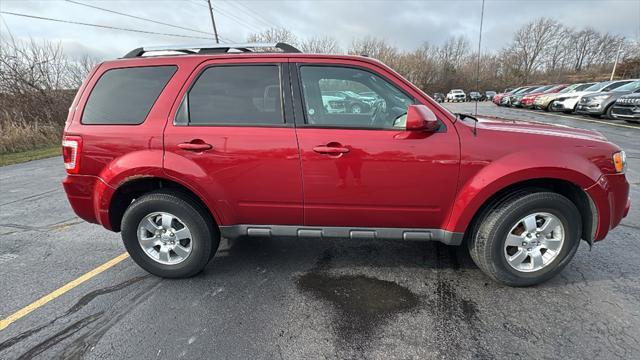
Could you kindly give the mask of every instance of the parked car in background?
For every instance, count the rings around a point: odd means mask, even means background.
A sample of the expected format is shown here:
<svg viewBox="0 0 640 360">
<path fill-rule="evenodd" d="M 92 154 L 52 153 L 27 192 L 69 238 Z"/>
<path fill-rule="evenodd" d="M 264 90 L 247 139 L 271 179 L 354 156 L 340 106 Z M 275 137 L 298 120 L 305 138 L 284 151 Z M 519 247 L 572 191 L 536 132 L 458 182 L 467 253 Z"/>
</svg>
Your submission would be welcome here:
<svg viewBox="0 0 640 360">
<path fill-rule="evenodd" d="M 450 102 L 462 102 L 466 101 L 466 95 L 464 91 L 460 89 L 453 89 L 446 95 L 446 100 Z"/>
<path fill-rule="evenodd" d="M 520 87 L 516 88 L 511 88 L 505 89 L 505 91 L 501 93 L 499 93 L 494 96 L 492 101 L 497 105 L 501 105 L 501 103 L 502 99 L 506 96 L 508 96 L 522 89 L 524 87 Z"/>
<path fill-rule="evenodd" d="M 439 103 L 444 102 L 445 98 L 445 95 L 442 93 L 434 93 L 433 95 L 433 99 Z"/>
<path fill-rule="evenodd" d="M 487 100 L 492 101 L 497 92 L 494 91 L 485 91 L 484 96 L 484 100 Z"/>
<path fill-rule="evenodd" d="M 534 109 L 549 111 L 549 107 L 552 101 L 564 95 L 562 94 L 568 94 L 583 90 L 595 84 L 593 81 L 588 83 L 579 83 L 568 86 L 556 93 L 550 93 L 541 95 L 537 97 L 534 101 Z"/>
<path fill-rule="evenodd" d="M 500 103 L 499 105 L 504 106 L 511 106 L 511 101 L 514 97 L 519 95 L 529 90 L 531 90 L 539 86 L 523 86 L 525 87 L 518 88 L 501 98 Z"/>
<path fill-rule="evenodd" d="M 612 106 L 616 101 L 619 98 L 624 95 L 632 93 L 640 89 L 640 80 L 636 80 L 607 92 L 602 92 L 583 95 L 576 107 L 576 113 L 597 116 L 604 116 L 608 118 L 612 118 L 611 114 Z"/>
<path fill-rule="evenodd" d="M 584 95 L 601 92 L 608 92 L 616 88 L 624 85 L 633 81 L 634 80 L 619 80 L 615 81 L 608 81 L 597 83 L 583 90 L 564 95 L 554 100 L 548 108 L 552 111 L 570 113 L 575 111 L 580 98 Z"/>
<path fill-rule="evenodd" d="M 612 108 L 611 113 L 612 118 L 617 119 L 621 119 L 626 121 L 632 123 L 640 124 L 640 90 L 636 90 L 635 92 L 630 94 L 624 95 L 617 99 Z"/>
<path fill-rule="evenodd" d="M 517 94 L 511 97 L 509 106 L 513 107 L 522 107 L 522 100 L 526 95 L 539 92 L 543 92 L 553 86 L 554 85 L 545 85 L 543 86 L 535 86 L 519 94 Z"/>
<path fill-rule="evenodd" d="M 473 92 L 470 92 L 468 97 L 469 101 L 482 101 L 483 96 L 482 96 L 480 92 L 475 91 L 471 91 Z"/>
<path fill-rule="evenodd" d="M 521 102 L 521 106 L 525 108 L 533 108 L 535 99 L 542 95 L 550 93 L 556 93 L 561 90 L 565 88 L 568 84 L 557 84 L 559 85 L 554 85 L 550 87 L 543 91 L 536 91 L 528 94 L 523 97 Z"/>
<path fill-rule="evenodd" d="M 363 96 L 353 91 L 323 91 L 321 95 L 326 96 L 336 97 L 342 99 L 344 106 L 345 112 L 358 114 L 361 113 L 367 113 L 371 111 L 373 105 L 377 99 L 373 96 Z"/>
</svg>

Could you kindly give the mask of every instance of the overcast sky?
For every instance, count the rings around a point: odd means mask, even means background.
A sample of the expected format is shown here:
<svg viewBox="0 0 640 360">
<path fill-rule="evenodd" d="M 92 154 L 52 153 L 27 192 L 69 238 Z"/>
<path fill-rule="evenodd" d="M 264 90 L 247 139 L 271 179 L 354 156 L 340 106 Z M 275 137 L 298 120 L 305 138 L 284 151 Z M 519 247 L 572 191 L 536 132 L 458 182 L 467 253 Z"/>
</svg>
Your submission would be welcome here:
<svg viewBox="0 0 640 360">
<path fill-rule="evenodd" d="M 465 35 L 470 39 L 473 47 L 477 46 L 482 0 L 438 1 L 276 1 L 258 0 L 226 1 L 212 0 L 219 34 L 227 41 L 244 42 L 249 33 L 263 30 L 271 26 L 286 27 L 301 37 L 328 35 L 338 40 L 341 47 L 346 50 L 354 38 L 368 36 L 384 38 L 391 44 L 404 49 L 414 48 L 425 42 L 440 44 L 449 36 Z M 600 31 L 606 31 L 640 41 L 640 0 L 541 0 L 531 1 L 486 0 L 482 51 L 499 49 L 505 46 L 516 29 L 537 17 L 550 16 L 566 25 L 577 28 L 591 26 Z M 25 18 L 1 13 L 1 34 L 6 37 L 9 29 L 14 37 L 59 40 L 71 56 L 87 53 L 102 58 L 120 57 L 128 51 L 139 46 L 207 42 L 202 39 L 194 39 L 111 30 Z M 134 19 L 61 0 L 0 0 L 0 11 L 11 12 L 51 18 L 156 32 L 205 37 L 209 35 Z M 119 0 L 111 1 L 73 0 L 78 2 L 205 32 L 212 32 L 206 0 Z"/>
</svg>

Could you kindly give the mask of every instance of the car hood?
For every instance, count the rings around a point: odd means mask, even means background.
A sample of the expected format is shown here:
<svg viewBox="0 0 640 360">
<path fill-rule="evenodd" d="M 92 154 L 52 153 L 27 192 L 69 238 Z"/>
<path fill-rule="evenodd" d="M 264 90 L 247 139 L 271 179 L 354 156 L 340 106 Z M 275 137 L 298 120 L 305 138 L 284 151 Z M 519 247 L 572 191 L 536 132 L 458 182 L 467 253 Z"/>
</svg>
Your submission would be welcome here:
<svg viewBox="0 0 640 360">
<path fill-rule="evenodd" d="M 599 96 L 609 96 L 614 99 L 616 99 L 624 95 L 631 93 L 631 91 L 612 91 L 610 92 L 602 92 L 590 93 L 583 96 L 583 98 L 591 98 Z"/>
<path fill-rule="evenodd" d="M 478 119 L 477 129 L 482 129 L 514 133 L 519 133 L 533 135 L 540 135 L 561 137 L 588 140 L 607 141 L 607 139 L 600 133 L 596 131 L 575 128 L 567 126 L 532 121 L 512 120 L 495 117 L 480 116 Z"/>
</svg>

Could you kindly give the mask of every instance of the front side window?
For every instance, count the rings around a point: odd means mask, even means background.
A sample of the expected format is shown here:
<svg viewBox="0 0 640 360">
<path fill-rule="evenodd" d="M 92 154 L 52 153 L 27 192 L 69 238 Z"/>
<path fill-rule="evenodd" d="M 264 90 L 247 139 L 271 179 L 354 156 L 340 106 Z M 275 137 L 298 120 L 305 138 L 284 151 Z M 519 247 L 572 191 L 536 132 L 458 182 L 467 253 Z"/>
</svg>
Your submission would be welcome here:
<svg viewBox="0 0 640 360">
<path fill-rule="evenodd" d="M 346 67 L 318 66 L 309 66 L 305 65 L 300 67 L 300 73 L 303 91 L 307 124 L 316 126 L 335 127 L 389 129 L 400 126 L 409 105 L 414 103 L 413 99 L 379 76 L 361 69 Z"/>
<path fill-rule="evenodd" d="M 199 77 L 187 94 L 176 117 L 176 123 L 188 123 L 192 125 L 276 125 L 284 123 L 282 108 L 282 93 L 280 83 L 280 70 L 278 65 L 234 65 L 230 66 L 216 66 L 207 68 Z"/>
<path fill-rule="evenodd" d="M 143 123 L 156 100 L 178 67 L 174 66 L 156 66 L 152 67 L 136 67 L 107 70 L 100 78 L 91 92 L 84 109 L 82 116 L 81 123 L 86 124 L 115 125 L 135 125 Z"/>
</svg>

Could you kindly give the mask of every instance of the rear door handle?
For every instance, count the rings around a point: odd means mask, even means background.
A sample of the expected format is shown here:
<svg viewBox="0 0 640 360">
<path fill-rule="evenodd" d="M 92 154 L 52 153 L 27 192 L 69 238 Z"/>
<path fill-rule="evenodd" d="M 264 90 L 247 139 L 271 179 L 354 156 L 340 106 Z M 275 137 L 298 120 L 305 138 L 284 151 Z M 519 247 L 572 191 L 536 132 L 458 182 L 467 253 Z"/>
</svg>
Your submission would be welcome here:
<svg viewBox="0 0 640 360">
<path fill-rule="evenodd" d="M 202 142 L 195 142 L 195 140 L 191 142 L 182 143 L 178 144 L 178 148 L 189 151 L 204 151 L 212 149 L 213 147 L 212 145 Z"/>
<path fill-rule="evenodd" d="M 348 148 L 339 146 L 338 147 L 330 146 L 322 145 L 324 146 L 317 146 L 313 148 L 313 151 L 323 154 L 345 154 L 349 152 L 350 151 Z"/>
</svg>

